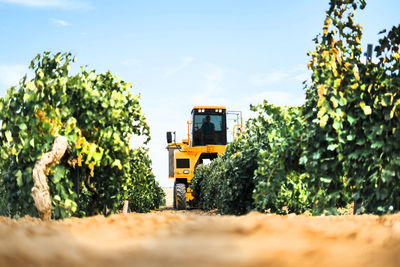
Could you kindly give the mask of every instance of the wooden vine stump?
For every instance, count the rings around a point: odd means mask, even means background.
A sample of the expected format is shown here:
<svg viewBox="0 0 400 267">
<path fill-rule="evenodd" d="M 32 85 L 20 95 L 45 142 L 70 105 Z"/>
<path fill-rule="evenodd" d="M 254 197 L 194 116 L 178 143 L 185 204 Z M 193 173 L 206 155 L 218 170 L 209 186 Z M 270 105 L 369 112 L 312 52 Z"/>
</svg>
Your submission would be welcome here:
<svg viewBox="0 0 400 267">
<path fill-rule="evenodd" d="M 33 178 L 34 186 L 31 194 L 34 200 L 35 205 L 41 219 L 44 220 L 51 220 L 51 201 L 49 189 L 47 181 L 46 171 L 49 168 L 60 160 L 65 153 L 68 147 L 68 141 L 66 137 L 61 136 L 57 136 L 54 141 L 52 150 L 44 154 L 35 164 L 33 171 Z"/>
<path fill-rule="evenodd" d="M 128 200 L 126 200 L 124 201 L 123 210 L 123 214 L 126 215 L 127 215 L 128 211 L 129 204 Z"/>
</svg>

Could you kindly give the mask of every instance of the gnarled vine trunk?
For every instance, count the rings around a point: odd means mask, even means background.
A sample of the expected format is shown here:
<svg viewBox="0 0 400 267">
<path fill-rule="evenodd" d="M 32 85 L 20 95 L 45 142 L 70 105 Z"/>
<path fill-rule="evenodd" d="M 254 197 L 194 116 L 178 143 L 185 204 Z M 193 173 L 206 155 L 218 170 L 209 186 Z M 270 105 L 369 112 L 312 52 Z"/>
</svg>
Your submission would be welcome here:
<svg viewBox="0 0 400 267">
<path fill-rule="evenodd" d="M 93 193 L 92 197 L 92 201 L 90 207 L 90 214 L 94 215 L 97 211 L 96 210 L 98 202 L 98 201 L 101 195 L 100 194 L 96 188 L 90 183 L 90 177 L 88 174 L 84 180 L 86 188 L 92 193 Z"/>
<path fill-rule="evenodd" d="M 34 186 L 31 194 L 40 217 L 43 220 L 51 220 L 51 201 L 47 178 L 45 174 L 46 170 L 59 161 L 65 153 L 68 147 L 68 141 L 66 137 L 61 136 L 57 136 L 54 141 L 52 150 L 44 154 L 39 161 L 37 161 L 34 167 L 33 172 L 33 178 Z"/>
</svg>

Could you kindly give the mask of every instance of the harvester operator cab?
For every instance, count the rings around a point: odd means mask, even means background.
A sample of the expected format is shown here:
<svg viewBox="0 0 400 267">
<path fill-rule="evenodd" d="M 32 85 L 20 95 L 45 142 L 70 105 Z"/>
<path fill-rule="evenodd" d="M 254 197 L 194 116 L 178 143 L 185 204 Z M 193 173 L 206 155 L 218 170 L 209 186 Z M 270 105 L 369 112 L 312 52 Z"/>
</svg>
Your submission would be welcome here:
<svg viewBox="0 0 400 267">
<path fill-rule="evenodd" d="M 222 107 L 214 107 L 210 108 L 198 107 L 194 107 L 192 111 L 192 121 L 191 125 L 192 127 L 191 131 L 192 133 L 191 146 L 218 145 L 227 145 L 226 119 L 226 109 Z"/>
</svg>

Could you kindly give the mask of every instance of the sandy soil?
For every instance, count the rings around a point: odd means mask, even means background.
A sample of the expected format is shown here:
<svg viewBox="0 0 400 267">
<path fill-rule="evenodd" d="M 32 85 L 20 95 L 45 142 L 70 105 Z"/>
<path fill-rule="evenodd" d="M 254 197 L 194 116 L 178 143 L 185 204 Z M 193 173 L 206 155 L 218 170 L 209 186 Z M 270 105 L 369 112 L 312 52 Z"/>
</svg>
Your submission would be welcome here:
<svg viewBox="0 0 400 267">
<path fill-rule="evenodd" d="M 158 266 L 383 266 L 400 266 L 400 214 L 380 217 L 376 216 L 348 216 L 334 217 L 282 216 L 253 213 L 243 216 L 222 216 L 196 210 L 176 212 L 167 206 L 157 211 L 147 214 L 114 215 L 107 218 L 100 216 L 81 219 L 73 218 L 61 221 L 45 222 L 27 217 L 17 220 L 0 217 L 0 266 Z M 170 200 L 166 205 L 172 205 Z"/>
<path fill-rule="evenodd" d="M 172 207 L 173 203 L 173 188 L 163 188 L 164 191 L 166 195 L 165 200 L 166 198 L 166 206 L 168 207 Z"/>
</svg>

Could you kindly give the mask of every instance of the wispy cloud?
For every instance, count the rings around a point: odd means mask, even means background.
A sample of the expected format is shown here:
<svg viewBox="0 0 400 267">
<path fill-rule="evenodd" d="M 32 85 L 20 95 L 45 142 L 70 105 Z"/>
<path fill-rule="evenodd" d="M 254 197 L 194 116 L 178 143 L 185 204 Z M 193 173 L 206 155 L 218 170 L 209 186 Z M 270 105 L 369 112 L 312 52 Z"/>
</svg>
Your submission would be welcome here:
<svg viewBox="0 0 400 267">
<path fill-rule="evenodd" d="M 126 67 L 139 66 L 141 63 L 141 61 L 135 58 L 128 58 L 123 61 L 122 60 L 122 65 L 124 65 Z"/>
<path fill-rule="evenodd" d="M 181 59 L 181 63 L 177 66 L 169 68 L 166 72 L 165 71 L 164 77 L 167 78 L 181 71 L 187 67 L 194 61 L 195 61 L 195 58 L 193 57 L 187 56 L 189 57 L 184 57 Z"/>
<path fill-rule="evenodd" d="M 222 90 L 221 85 L 224 75 L 224 71 L 221 67 L 209 64 L 209 68 L 210 68 L 205 74 L 205 93 L 209 95 L 215 94 L 221 91 Z"/>
<path fill-rule="evenodd" d="M 69 26 L 69 23 L 63 20 L 52 18 L 51 21 L 52 23 L 57 25 L 60 26 L 64 27 Z"/>
<path fill-rule="evenodd" d="M 77 0 L 0 0 L 0 3 L 13 4 L 27 7 L 42 8 L 51 8 L 72 9 L 82 9 L 91 8 L 91 4 Z"/>
<path fill-rule="evenodd" d="M 281 71 L 273 71 L 273 72 L 257 74 L 255 74 L 250 77 L 250 81 L 253 85 L 258 86 L 264 86 L 268 84 L 278 82 L 283 80 L 289 77 L 289 75 L 287 72 Z"/>
<path fill-rule="evenodd" d="M 250 83 L 255 86 L 260 87 L 264 87 L 269 85 L 274 84 L 288 80 L 293 80 L 299 82 L 306 80 L 310 77 L 309 71 L 303 66 L 294 66 L 285 70 L 275 70 L 270 72 L 264 73 L 260 73 L 254 74 L 250 76 Z"/>
<path fill-rule="evenodd" d="M 197 92 L 191 98 L 193 105 L 224 105 L 227 101 L 226 97 L 224 94 L 224 85 L 225 70 L 221 67 L 217 65 L 207 62 L 201 62 L 201 69 L 200 73 L 202 73 L 198 89 L 194 91 Z"/>
</svg>

